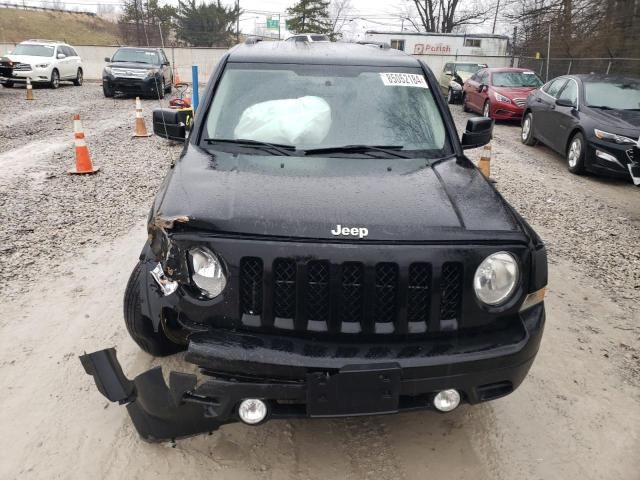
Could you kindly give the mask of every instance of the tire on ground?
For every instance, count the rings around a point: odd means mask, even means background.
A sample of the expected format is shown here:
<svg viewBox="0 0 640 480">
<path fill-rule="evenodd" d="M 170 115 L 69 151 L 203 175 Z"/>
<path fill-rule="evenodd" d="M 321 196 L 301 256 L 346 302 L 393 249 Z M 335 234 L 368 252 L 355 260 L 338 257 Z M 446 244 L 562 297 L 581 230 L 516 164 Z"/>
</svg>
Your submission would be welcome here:
<svg viewBox="0 0 640 480">
<path fill-rule="evenodd" d="M 139 277 L 148 273 L 143 267 L 142 263 L 138 262 L 133 271 L 130 277 L 126 287 L 124 299 L 124 312 L 125 324 L 128 331 L 133 340 L 139 345 L 141 349 L 150 354 L 156 356 L 166 356 L 176 353 L 185 349 L 185 346 L 172 342 L 165 334 L 161 324 L 157 332 L 153 329 L 152 320 L 142 315 L 141 310 L 141 300 L 139 289 Z"/>
</svg>

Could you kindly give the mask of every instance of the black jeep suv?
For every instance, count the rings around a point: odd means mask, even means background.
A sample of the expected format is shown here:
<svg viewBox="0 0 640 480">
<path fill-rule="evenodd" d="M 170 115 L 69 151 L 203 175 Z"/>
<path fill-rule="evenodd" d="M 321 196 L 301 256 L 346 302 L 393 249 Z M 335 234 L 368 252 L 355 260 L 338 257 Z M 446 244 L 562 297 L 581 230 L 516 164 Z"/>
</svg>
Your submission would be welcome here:
<svg viewBox="0 0 640 480">
<path fill-rule="evenodd" d="M 362 45 L 266 42 L 235 47 L 222 59 L 210 81 L 191 128 L 186 131 L 176 111 L 164 109 L 154 111 L 154 132 L 163 137 L 186 140 L 184 150 L 170 169 L 154 201 L 148 221 L 148 238 L 126 289 L 124 313 L 128 332 L 144 351 L 160 356 L 186 350 L 185 360 L 200 367 L 202 376 L 172 371 L 166 384 L 159 366 L 129 380 L 123 373 L 112 348 L 81 356 L 82 365 L 108 399 L 126 405 L 139 434 L 147 440 L 169 439 L 209 431 L 237 419 L 253 425 L 271 418 L 298 416 L 318 417 L 388 413 L 429 408 L 448 412 L 464 402 L 473 404 L 510 394 L 524 379 L 538 351 L 545 320 L 543 299 L 547 276 L 546 250 L 540 239 L 462 152 L 489 142 L 493 125 L 491 119 L 471 118 L 460 142 L 452 118 L 430 70 L 419 60 L 392 49 L 372 49 Z"/>
<path fill-rule="evenodd" d="M 145 48 L 123 47 L 117 50 L 112 57 L 105 58 L 106 65 L 103 70 L 102 76 L 103 92 L 105 97 L 113 97 L 116 92 L 121 92 L 127 94 L 131 93 L 146 96 L 164 98 L 165 93 L 170 93 L 173 85 L 173 76 L 169 60 L 168 60 L 162 48 Z"/>
</svg>

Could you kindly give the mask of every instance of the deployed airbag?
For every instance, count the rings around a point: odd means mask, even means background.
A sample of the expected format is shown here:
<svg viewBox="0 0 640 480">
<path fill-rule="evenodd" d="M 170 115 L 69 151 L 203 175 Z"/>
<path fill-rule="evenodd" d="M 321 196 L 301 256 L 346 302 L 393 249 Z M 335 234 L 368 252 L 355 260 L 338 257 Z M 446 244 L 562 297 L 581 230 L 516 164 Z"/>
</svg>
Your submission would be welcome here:
<svg viewBox="0 0 640 480">
<path fill-rule="evenodd" d="M 314 96 L 307 96 L 294 99 L 287 99 L 273 100 L 254 104 L 243 112 L 234 131 L 235 139 L 247 139 L 265 142 L 301 146 L 312 146 L 320 144 L 326 137 L 331 126 L 331 109 L 329 105 L 324 99 Z"/>
</svg>

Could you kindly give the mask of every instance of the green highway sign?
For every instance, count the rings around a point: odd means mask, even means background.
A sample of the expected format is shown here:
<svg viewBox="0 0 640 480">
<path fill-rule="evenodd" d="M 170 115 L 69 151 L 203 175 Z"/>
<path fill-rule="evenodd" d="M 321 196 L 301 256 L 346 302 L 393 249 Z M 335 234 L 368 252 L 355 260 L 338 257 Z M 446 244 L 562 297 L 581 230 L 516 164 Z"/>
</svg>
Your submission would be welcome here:
<svg viewBox="0 0 640 480">
<path fill-rule="evenodd" d="M 267 17 L 266 27 L 269 29 L 278 29 L 279 24 L 279 20 L 277 19 L 273 19 L 269 17 L 268 19 Z"/>
</svg>

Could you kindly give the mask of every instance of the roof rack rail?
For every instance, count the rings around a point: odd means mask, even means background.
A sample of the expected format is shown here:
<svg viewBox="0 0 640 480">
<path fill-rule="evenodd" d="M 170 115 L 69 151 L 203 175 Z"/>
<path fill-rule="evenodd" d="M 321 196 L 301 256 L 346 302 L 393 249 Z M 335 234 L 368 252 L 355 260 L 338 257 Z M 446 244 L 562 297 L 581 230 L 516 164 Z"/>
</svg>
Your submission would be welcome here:
<svg viewBox="0 0 640 480">
<path fill-rule="evenodd" d="M 357 44 L 374 47 L 377 47 L 381 49 L 389 49 L 391 48 L 390 44 L 386 42 L 370 41 L 358 41 Z"/>
<path fill-rule="evenodd" d="M 24 40 L 24 42 L 33 42 L 52 43 L 64 43 L 57 40 L 41 39 L 27 39 L 29 40 Z"/>
<path fill-rule="evenodd" d="M 263 39 L 259 37 L 255 36 L 251 36 L 247 38 L 244 43 L 248 45 L 251 45 L 256 44 L 263 41 Z"/>
</svg>

